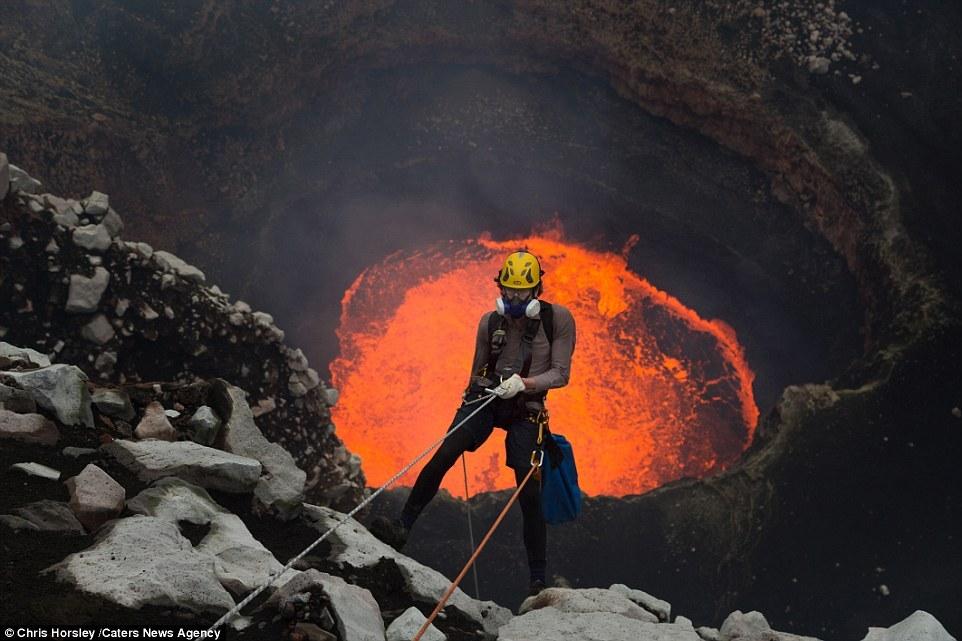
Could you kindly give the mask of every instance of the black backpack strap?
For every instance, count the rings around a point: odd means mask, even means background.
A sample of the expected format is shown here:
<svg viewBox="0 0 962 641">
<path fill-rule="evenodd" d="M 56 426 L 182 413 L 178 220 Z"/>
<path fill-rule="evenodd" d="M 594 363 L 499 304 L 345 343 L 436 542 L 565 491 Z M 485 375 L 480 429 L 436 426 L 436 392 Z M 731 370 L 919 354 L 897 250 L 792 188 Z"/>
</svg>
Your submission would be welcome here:
<svg viewBox="0 0 962 641">
<path fill-rule="evenodd" d="M 544 328 L 547 339 L 549 343 L 549 349 L 550 351 L 550 346 L 553 341 L 553 308 L 551 304 L 543 301 L 541 301 L 541 307 L 540 311 L 541 323 Z"/>
<path fill-rule="evenodd" d="M 542 323 L 542 319 L 528 319 L 525 326 L 525 330 L 522 336 L 521 350 L 522 362 L 523 363 L 519 375 L 523 378 L 527 377 L 531 366 L 533 349 L 532 348 L 533 341 L 537 334 L 538 330 Z"/>
<path fill-rule="evenodd" d="M 491 313 L 488 318 L 487 329 L 489 352 L 489 358 L 483 370 L 479 375 L 492 380 L 496 371 L 497 362 L 503 348 L 505 340 L 505 327 L 506 319 L 498 313 Z M 495 333 L 499 333 L 497 337 Z"/>
</svg>

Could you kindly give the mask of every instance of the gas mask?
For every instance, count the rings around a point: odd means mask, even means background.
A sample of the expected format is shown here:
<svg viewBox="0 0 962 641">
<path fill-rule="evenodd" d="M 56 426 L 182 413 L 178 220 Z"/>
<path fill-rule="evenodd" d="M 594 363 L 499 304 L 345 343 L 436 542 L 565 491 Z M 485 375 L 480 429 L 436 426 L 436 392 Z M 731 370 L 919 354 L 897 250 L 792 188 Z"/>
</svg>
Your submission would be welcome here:
<svg viewBox="0 0 962 641">
<path fill-rule="evenodd" d="M 502 296 L 496 300 L 495 305 L 496 310 L 500 315 L 518 319 L 524 317 L 533 318 L 538 316 L 540 312 L 540 301 L 535 297 L 534 288 L 522 289 L 520 290 L 516 289 L 502 288 Z"/>
</svg>

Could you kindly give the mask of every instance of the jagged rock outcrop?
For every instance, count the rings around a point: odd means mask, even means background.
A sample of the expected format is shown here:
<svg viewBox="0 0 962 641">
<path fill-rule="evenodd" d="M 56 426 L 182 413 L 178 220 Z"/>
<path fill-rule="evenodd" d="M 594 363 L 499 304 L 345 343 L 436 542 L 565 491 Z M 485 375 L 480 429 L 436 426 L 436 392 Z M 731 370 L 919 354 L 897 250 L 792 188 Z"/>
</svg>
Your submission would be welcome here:
<svg viewBox="0 0 962 641">
<path fill-rule="evenodd" d="M 296 464 L 291 454 L 279 445 L 268 441 L 257 428 L 245 391 L 218 378 L 212 386 L 211 401 L 226 418 L 221 439 L 225 451 L 255 459 L 261 463 L 263 472 L 253 493 L 261 504 L 274 511 L 283 518 L 290 519 L 298 514 L 304 499 L 304 489 L 306 474 Z"/>
<path fill-rule="evenodd" d="M 59 580 L 75 586 L 79 590 L 97 595 L 126 607 L 137 609 L 147 605 L 174 606 L 196 612 L 221 613 L 234 606 L 234 602 L 227 590 L 218 582 L 213 568 L 214 560 L 211 556 L 194 550 L 189 540 L 183 537 L 175 525 L 163 519 L 136 515 L 113 521 L 98 532 L 96 544 L 82 552 L 73 554 L 44 571 L 55 574 Z"/>
<path fill-rule="evenodd" d="M 378 603 L 368 590 L 349 584 L 339 577 L 314 570 L 309 570 L 299 574 L 282 585 L 264 605 L 283 610 L 285 606 L 298 595 L 305 595 L 318 590 L 329 604 L 335 619 L 339 638 L 344 641 L 384 641 L 385 630 Z"/>
<path fill-rule="evenodd" d="M 440 573 L 397 552 L 370 534 L 367 529 L 353 519 L 348 519 L 346 523 L 333 532 L 329 538 L 332 542 L 333 548 L 328 560 L 343 572 L 353 569 L 371 569 L 383 563 L 385 559 L 393 561 L 403 578 L 406 592 L 416 601 L 428 605 L 437 603 L 448 588 L 449 581 Z M 510 611 L 491 601 L 482 602 L 471 598 L 458 587 L 448 601 L 446 609 L 456 609 L 488 634 L 496 634 L 498 630 L 511 616 Z M 321 533 L 333 527 L 346 516 L 329 508 L 304 504 L 304 518 Z"/>
<path fill-rule="evenodd" d="M 128 501 L 127 505 L 131 511 L 147 516 L 159 518 L 175 525 L 184 521 L 200 526 L 208 526 L 209 530 L 200 541 L 194 544 L 195 551 L 209 555 L 215 560 L 214 571 L 221 584 L 235 595 L 244 594 L 267 583 L 275 572 L 279 572 L 283 567 L 267 549 L 251 535 L 241 519 L 218 505 L 205 490 L 178 477 L 166 477 L 159 480 L 150 487 Z M 279 578 L 280 582 L 292 579 L 297 573 L 289 570 Z"/>
<path fill-rule="evenodd" d="M 362 494 L 363 476 L 335 434 L 327 407 L 337 396 L 325 387 L 300 350 L 287 347 L 270 314 L 253 310 L 243 301 L 233 302 L 214 285 L 208 286 L 202 272 L 171 253 L 119 238 L 124 225 L 106 194 L 96 191 L 81 201 L 40 193 L 40 185 L 21 180 L 11 183 L 9 196 L 3 201 L 0 229 L 0 264 L 11 277 L 0 280 L 0 296 L 11 303 L 0 308 L 0 336 L 27 344 L 41 367 L 5 373 L 14 380 L 29 378 L 41 406 L 57 409 L 61 423 L 94 426 L 86 395 L 88 378 L 102 389 L 136 385 L 145 379 L 164 380 L 187 386 L 206 377 L 219 377 L 244 390 L 257 410 L 240 422 L 267 436 L 276 447 L 258 446 L 273 468 L 258 493 L 266 504 L 289 512 L 306 490 L 317 501 L 352 505 Z M 151 411 L 138 428 L 138 435 L 174 439 L 179 437 L 162 413 Z M 111 409 L 118 401 L 101 394 L 102 413 L 129 423 L 129 409 Z M 280 461 L 290 454 L 296 467 Z M 207 433 L 200 438 L 213 444 Z"/>
<path fill-rule="evenodd" d="M 150 481 L 169 476 L 175 476 L 195 483 L 201 486 L 229 492 L 244 493 L 252 491 L 260 476 L 262 468 L 258 461 L 186 441 L 171 442 L 152 440 L 139 441 L 115 440 L 103 446 L 104 451 L 134 473 L 143 481 Z"/>
</svg>

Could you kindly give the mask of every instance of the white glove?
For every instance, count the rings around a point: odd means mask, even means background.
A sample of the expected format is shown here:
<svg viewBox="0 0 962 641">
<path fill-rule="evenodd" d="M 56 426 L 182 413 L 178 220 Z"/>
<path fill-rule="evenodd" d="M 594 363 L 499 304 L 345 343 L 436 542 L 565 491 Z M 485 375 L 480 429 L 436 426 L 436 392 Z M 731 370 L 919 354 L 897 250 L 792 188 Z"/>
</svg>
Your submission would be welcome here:
<svg viewBox="0 0 962 641">
<path fill-rule="evenodd" d="M 521 377 L 516 373 L 510 377 L 501 382 L 501 384 L 493 390 L 493 393 L 503 399 L 508 399 L 513 397 L 525 389 L 524 383 Z"/>
</svg>

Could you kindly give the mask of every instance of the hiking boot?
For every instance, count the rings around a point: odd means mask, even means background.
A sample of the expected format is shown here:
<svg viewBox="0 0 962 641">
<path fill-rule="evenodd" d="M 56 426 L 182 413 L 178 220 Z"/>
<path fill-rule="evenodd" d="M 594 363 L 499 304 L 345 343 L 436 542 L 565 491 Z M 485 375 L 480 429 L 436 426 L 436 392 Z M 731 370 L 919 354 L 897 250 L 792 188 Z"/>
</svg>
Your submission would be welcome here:
<svg viewBox="0 0 962 641">
<path fill-rule="evenodd" d="M 409 532 L 400 519 L 391 520 L 383 516 L 378 516 L 372 521 L 369 531 L 377 538 L 399 552 L 405 545 Z"/>
<path fill-rule="evenodd" d="M 545 582 L 537 579 L 530 581 L 528 593 L 528 597 L 536 596 L 546 588 Z"/>
</svg>

